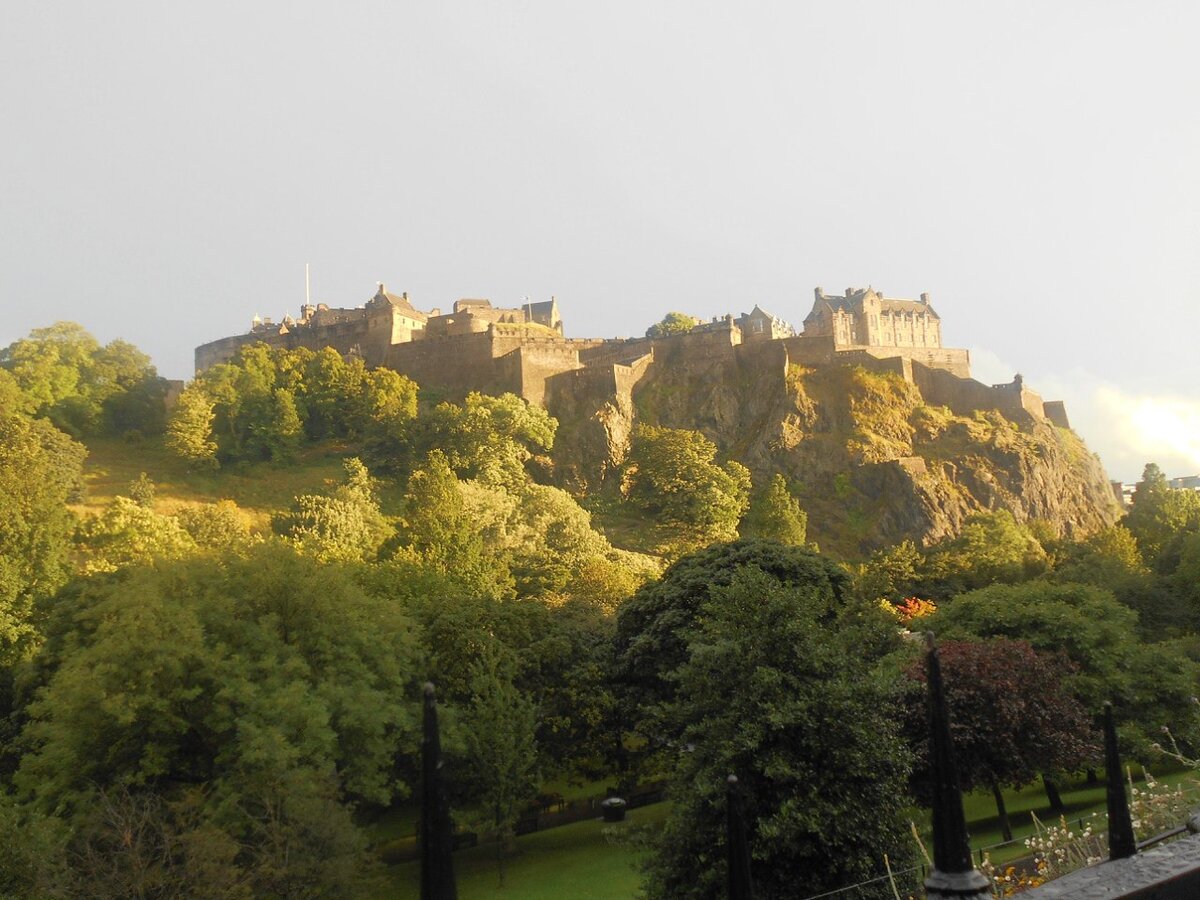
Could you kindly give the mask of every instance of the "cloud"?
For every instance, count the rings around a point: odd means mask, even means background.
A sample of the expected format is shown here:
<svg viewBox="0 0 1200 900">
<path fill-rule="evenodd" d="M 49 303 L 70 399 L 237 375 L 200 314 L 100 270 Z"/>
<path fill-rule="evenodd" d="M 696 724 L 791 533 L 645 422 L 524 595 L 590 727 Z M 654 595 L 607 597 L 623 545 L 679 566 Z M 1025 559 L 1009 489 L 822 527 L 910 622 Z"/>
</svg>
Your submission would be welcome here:
<svg viewBox="0 0 1200 900">
<path fill-rule="evenodd" d="M 1192 474 L 1200 469 L 1200 401 L 1171 396 L 1139 395 L 1130 393 L 1110 385 L 1101 385 L 1093 391 L 1093 400 L 1097 409 L 1110 423 L 1107 430 L 1121 445 L 1125 459 L 1136 457 L 1143 463 L 1157 461 L 1167 473 L 1175 475 Z"/>
<path fill-rule="evenodd" d="M 1100 457 L 1111 478 L 1127 481 L 1137 481 L 1146 462 L 1157 462 L 1169 476 L 1200 473 L 1200 401 L 1169 394 L 1148 394 L 1129 391 L 1083 368 L 1073 368 L 1067 371 L 1040 371 L 1031 366 L 1026 373 L 1028 385 L 1048 400 L 1064 400 L 1073 428 Z M 972 375 L 985 384 L 1007 382 L 1018 369 L 987 348 L 971 347 Z"/>
</svg>

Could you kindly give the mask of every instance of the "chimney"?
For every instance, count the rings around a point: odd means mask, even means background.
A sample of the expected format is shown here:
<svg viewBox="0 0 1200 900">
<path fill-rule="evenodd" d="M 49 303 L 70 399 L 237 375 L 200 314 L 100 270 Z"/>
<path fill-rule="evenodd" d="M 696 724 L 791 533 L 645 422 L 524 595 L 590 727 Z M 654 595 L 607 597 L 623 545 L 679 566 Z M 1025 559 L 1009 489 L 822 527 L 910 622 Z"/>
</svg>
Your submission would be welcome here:
<svg viewBox="0 0 1200 900">
<path fill-rule="evenodd" d="M 925 305 L 929 305 L 930 301 L 930 295 L 927 291 L 920 294 L 920 301 Z"/>
</svg>

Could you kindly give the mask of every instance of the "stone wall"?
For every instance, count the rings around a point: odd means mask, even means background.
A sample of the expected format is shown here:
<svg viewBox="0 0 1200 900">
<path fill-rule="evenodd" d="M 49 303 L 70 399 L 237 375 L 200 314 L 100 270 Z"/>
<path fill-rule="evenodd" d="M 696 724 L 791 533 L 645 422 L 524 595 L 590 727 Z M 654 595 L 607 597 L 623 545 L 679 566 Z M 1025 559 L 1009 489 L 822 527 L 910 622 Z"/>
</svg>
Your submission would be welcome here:
<svg viewBox="0 0 1200 900">
<path fill-rule="evenodd" d="M 1063 401 L 1045 401 L 1044 406 L 1044 411 L 1046 418 L 1050 420 L 1056 426 L 1067 429 L 1071 428 Z"/>
</svg>

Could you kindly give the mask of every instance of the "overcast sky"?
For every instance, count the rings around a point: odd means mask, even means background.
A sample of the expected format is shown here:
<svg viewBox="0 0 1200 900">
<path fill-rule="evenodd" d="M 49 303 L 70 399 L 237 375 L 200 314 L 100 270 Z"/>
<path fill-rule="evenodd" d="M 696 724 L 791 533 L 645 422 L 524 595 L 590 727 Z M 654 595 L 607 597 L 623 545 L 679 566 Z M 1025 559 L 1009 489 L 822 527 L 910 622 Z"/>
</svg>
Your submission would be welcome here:
<svg viewBox="0 0 1200 900">
<path fill-rule="evenodd" d="M 633 336 L 673 308 L 706 317 L 760 306 L 798 325 L 812 305 L 812 289 L 871 285 L 894 297 L 931 293 L 948 345 L 970 347 L 982 381 L 1009 380 L 1017 369 L 1049 398 L 1063 398 L 1075 425 L 1116 478 L 1133 479 L 1150 458 L 1175 475 L 1200 471 L 1200 353 L 1197 349 L 1200 295 L 1200 3 L 747 3 L 655 2 L 100 3 L 18 2 L 6 4 L 0 50 L 0 346 L 56 319 L 78 320 L 104 341 L 120 336 L 144 348 L 167 377 L 189 377 L 194 345 L 247 329 L 252 316 L 295 314 L 304 298 L 304 263 L 311 263 L 314 300 L 349 306 L 364 304 L 380 280 L 426 309 L 470 295 L 506 305 L 558 296 L 568 336 Z"/>
</svg>

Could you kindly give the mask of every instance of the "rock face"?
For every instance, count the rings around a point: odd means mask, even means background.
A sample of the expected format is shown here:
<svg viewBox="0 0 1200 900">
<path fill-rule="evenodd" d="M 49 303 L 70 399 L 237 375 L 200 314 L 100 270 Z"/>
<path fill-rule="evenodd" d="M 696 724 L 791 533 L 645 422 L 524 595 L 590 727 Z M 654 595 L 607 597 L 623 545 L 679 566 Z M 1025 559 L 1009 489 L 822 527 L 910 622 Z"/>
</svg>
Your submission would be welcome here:
<svg viewBox="0 0 1200 900">
<path fill-rule="evenodd" d="M 717 445 L 723 455 L 748 465 L 758 485 L 777 472 L 787 477 L 809 514 L 809 535 L 824 548 L 852 558 L 906 538 L 925 545 L 957 532 L 972 513 L 1006 508 L 1020 521 L 1043 520 L 1063 536 L 1079 536 L 1114 523 L 1121 514 L 1101 465 L 1073 432 L 1033 415 L 1016 424 L 995 410 L 980 409 L 968 417 L 928 403 L 916 385 L 895 374 L 838 364 L 807 368 L 764 354 L 720 354 L 708 359 L 660 353 L 625 390 L 577 385 L 548 398 L 551 411 L 561 422 L 556 455 L 558 478 L 578 491 L 614 490 L 635 423 L 699 430 Z"/>
</svg>

